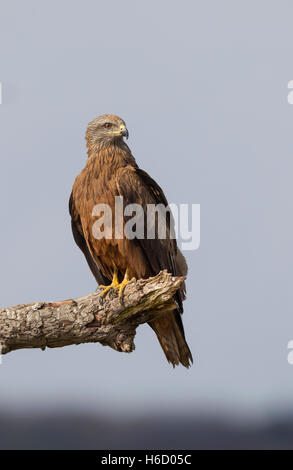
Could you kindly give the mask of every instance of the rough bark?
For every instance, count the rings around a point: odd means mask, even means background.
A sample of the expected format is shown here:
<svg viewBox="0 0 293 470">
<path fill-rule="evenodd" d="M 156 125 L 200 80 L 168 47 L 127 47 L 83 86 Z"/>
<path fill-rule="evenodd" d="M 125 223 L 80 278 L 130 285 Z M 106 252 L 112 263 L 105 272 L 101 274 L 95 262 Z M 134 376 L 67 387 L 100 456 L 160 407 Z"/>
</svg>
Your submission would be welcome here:
<svg viewBox="0 0 293 470">
<path fill-rule="evenodd" d="M 173 297 L 185 278 L 181 277 L 174 278 L 164 270 L 156 276 L 145 280 L 132 281 L 125 287 L 122 298 L 119 298 L 118 291 L 111 290 L 102 298 L 97 292 L 75 299 L 71 299 L 58 302 L 40 302 L 20 305 L 0 309 L 0 346 L 2 355 L 14 350 L 25 348 L 33 348 L 60 347 L 73 344 L 92 342 L 98 342 L 111 347 L 118 351 L 129 352 L 134 350 L 134 336 L 139 325 L 153 319 L 164 311 L 171 310 L 175 305 Z"/>
</svg>

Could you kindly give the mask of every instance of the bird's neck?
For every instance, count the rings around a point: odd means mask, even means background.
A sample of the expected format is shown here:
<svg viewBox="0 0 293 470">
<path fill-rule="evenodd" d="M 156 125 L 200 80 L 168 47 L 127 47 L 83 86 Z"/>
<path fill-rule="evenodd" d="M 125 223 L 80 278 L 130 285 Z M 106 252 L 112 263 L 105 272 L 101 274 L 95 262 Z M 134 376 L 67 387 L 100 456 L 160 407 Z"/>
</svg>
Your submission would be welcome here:
<svg viewBox="0 0 293 470">
<path fill-rule="evenodd" d="M 128 165 L 137 166 L 134 157 L 133 157 L 129 148 L 125 142 L 121 142 L 117 143 L 114 142 L 113 144 L 109 144 L 105 145 L 102 144 L 93 146 L 87 144 L 88 152 L 88 156 L 87 165 L 95 164 L 102 168 L 107 165 L 113 168 L 111 169 L 122 167 Z"/>
</svg>

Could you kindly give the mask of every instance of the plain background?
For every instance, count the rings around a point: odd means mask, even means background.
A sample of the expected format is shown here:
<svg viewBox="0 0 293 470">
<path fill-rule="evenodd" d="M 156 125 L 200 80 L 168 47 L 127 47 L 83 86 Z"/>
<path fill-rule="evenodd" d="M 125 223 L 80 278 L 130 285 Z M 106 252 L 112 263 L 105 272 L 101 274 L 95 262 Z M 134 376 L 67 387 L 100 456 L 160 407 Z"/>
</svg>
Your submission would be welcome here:
<svg viewBox="0 0 293 470">
<path fill-rule="evenodd" d="M 75 409 L 112 415 L 162 411 L 195 412 L 207 410 L 245 420 L 249 415 L 264 418 L 279 410 L 293 410 L 293 367 L 287 363 L 288 341 L 293 339 L 292 292 L 292 192 L 292 140 L 293 106 L 288 103 L 288 82 L 293 79 L 292 47 L 293 37 L 292 20 L 293 6 L 291 1 L 172 1 L 59 1 L 1 1 L 0 22 L 0 78 L 3 88 L 3 102 L 0 107 L 1 306 L 39 300 L 57 300 L 83 295 L 95 289 L 95 282 L 71 235 L 68 200 L 74 179 L 86 161 L 85 132 L 88 121 L 103 113 L 115 113 L 125 119 L 130 133 L 129 144 L 137 161 L 163 188 L 170 202 L 201 204 L 201 245 L 199 250 L 185 253 L 189 266 L 188 293 L 183 320 L 195 363 L 191 369 L 170 368 L 152 331 L 147 325 L 137 329 L 136 352 L 129 355 L 93 344 L 50 350 L 22 350 L 4 356 L 0 368 L 0 407 L 6 410 L 51 409 Z"/>
</svg>

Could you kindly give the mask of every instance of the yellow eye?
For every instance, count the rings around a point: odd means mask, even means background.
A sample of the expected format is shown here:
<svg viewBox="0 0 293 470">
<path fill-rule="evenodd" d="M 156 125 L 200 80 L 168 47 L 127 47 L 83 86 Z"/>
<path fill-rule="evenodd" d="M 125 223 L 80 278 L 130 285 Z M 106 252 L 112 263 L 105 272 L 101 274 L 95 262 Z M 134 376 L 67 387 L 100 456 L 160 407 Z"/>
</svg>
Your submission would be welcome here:
<svg viewBox="0 0 293 470">
<path fill-rule="evenodd" d="M 111 128 L 112 126 L 112 124 L 110 123 L 105 123 L 104 126 L 106 128 Z"/>
</svg>

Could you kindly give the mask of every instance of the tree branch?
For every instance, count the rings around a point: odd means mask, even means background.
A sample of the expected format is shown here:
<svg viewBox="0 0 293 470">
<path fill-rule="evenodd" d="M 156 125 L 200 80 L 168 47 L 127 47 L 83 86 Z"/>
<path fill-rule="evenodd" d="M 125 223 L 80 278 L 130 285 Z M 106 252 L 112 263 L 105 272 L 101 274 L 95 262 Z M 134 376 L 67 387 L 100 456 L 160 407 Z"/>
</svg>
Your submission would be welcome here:
<svg viewBox="0 0 293 470">
<path fill-rule="evenodd" d="M 96 292 L 83 297 L 57 302 L 38 302 L 0 309 L 0 344 L 2 355 L 17 349 L 56 347 L 91 342 L 97 342 L 111 347 L 118 351 L 129 352 L 135 350 L 134 341 L 136 329 L 139 325 L 155 318 L 165 311 L 171 310 L 176 306 L 173 296 L 185 279 L 184 277 L 173 277 L 165 271 L 161 271 L 157 276 L 144 280 L 133 280 L 124 288 L 123 297 L 119 298 L 117 290 L 111 290 L 103 298 Z"/>
</svg>

